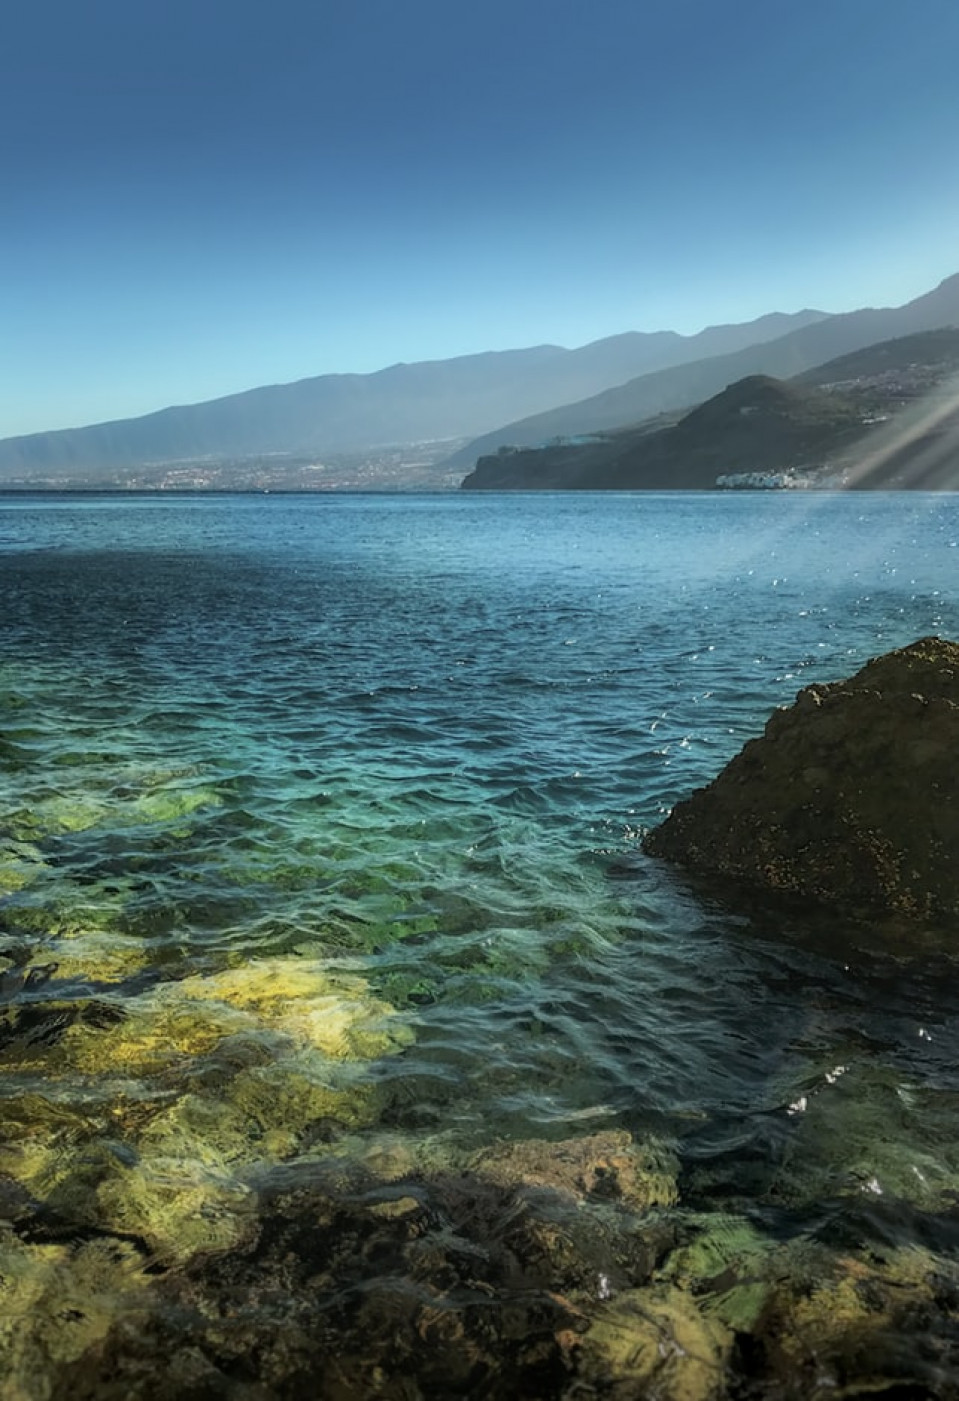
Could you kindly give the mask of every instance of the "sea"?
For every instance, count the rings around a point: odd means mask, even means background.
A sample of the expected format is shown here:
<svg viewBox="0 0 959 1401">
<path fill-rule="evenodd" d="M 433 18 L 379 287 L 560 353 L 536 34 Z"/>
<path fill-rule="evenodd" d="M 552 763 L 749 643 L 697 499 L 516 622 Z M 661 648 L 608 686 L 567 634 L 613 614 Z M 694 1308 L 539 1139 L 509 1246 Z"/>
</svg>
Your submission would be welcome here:
<svg viewBox="0 0 959 1401">
<path fill-rule="evenodd" d="M 15 495 L 0 497 L 0 1367 L 17 1401 L 61 1397 L 470 1397 L 956 1396 L 959 1392 L 959 954 L 954 931 L 861 920 L 714 887 L 640 853 L 641 835 L 714 774 L 803 687 L 848 676 L 871 657 L 929 634 L 959 639 L 959 497 L 923 493 Z"/>
</svg>

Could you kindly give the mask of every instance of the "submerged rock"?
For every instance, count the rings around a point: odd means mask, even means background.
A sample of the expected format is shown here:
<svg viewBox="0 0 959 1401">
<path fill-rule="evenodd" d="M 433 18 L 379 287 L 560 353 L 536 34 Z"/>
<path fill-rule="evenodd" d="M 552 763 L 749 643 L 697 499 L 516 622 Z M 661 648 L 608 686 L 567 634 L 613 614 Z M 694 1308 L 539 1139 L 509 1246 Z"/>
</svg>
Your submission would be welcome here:
<svg viewBox="0 0 959 1401">
<path fill-rule="evenodd" d="M 417 1163 L 419 1143 L 410 1140 L 406 1175 L 383 1180 L 354 1158 L 300 1159 L 258 1175 L 247 1237 L 218 1245 L 207 1240 L 190 1255 L 149 1256 L 154 1282 L 152 1315 L 130 1330 L 120 1318 L 109 1340 L 56 1371 L 57 1393 L 99 1401 L 177 1401 L 187 1396 L 216 1401 L 295 1401 L 376 1397 L 399 1401 L 430 1397 L 540 1398 L 621 1393 L 592 1388 L 615 1377 L 626 1340 L 616 1313 L 607 1321 L 607 1306 L 650 1285 L 654 1270 L 676 1242 L 660 1211 L 636 1210 L 626 1194 L 607 1196 L 604 1175 L 612 1170 L 637 1199 L 647 1151 L 624 1131 L 571 1140 L 497 1144 L 477 1153 L 449 1146 Z M 710 1366 L 719 1329 L 697 1315 L 696 1305 L 656 1286 L 653 1321 L 643 1326 L 649 1364 L 635 1370 L 641 1381 L 654 1372 L 660 1336 L 677 1337 L 664 1376 L 701 1374 L 700 1358 L 687 1364 L 678 1349 L 703 1339 Z M 598 1331 L 581 1356 L 581 1343 L 594 1320 Z M 705 1385 L 688 1391 L 693 1401 L 710 1395 Z M 650 1154 L 659 1173 L 664 1155 L 654 1147 Z M 670 1316 L 660 1322 L 665 1292 Z"/>
<path fill-rule="evenodd" d="M 371 1062 L 404 1049 L 414 1033 L 362 978 L 314 959 L 273 957 L 161 984 L 126 1000 L 83 997 L 28 1001 L 0 1010 L 0 1043 L 6 1072 L 15 1074 L 0 1101 L 0 1177 L 61 1221 L 80 1229 L 135 1239 L 163 1266 L 238 1247 L 257 1231 L 248 1174 L 311 1150 L 331 1135 L 371 1124 L 379 1109 L 379 1089 L 368 1073 Z M 6 974 L 25 997 L 44 970 L 53 988 L 57 964 Z"/>
<path fill-rule="evenodd" d="M 703 1313 L 688 1294 L 665 1285 L 652 1288 L 626 1291 L 602 1306 L 584 1337 L 575 1339 L 581 1395 L 614 1397 L 617 1401 L 639 1401 L 660 1397 L 669 1401 L 717 1401 L 728 1392 L 725 1383 L 726 1362 L 733 1346 L 733 1334 L 719 1322 Z"/>
<path fill-rule="evenodd" d="M 943 918 L 959 912 L 959 747 L 959 645 L 937 638 L 927 638 L 874 659 L 848 680 L 804 688 L 791 708 L 775 711 L 761 737 L 749 742 L 712 783 L 677 805 L 666 821 L 644 837 L 643 850 L 700 871 L 854 911 L 887 911 L 918 918 Z"/>
<path fill-rule="evenodd" d="M 640 1212 L 651 1207 L 673 1205 L 677 1199 L 678 1162 L 667 1147 L 653 1140 L 637 1145 L 627 1131 L 615 1130 L 552 1143 L 536 1139 L 507 1142 L 478 1154 L 473 1170 L 483 1179 L 504 1187 L 522 1186 L 551 1191 L 580 1204 L 590 1199 L 620 1202 L 626 1208 Z"/>
<path fill-rule="evenodd" d="M 118 1319 L 133 1332 L 147 1319 L 149 1279 L 142 1258 L 130 1243 L 114 1239 L 79 1241 L 72 1244 L 28 1245 L 0 1222 L 0 1395 L 12 1401 L 52 1401 L 65 1394 L 58 1377 L 75 1365 L 86 1366 L 84 1359 L 96 1356 L 104 1341 L 116 1330 Z"/>
<path fill-rule="evenodd" d="M 839 1401 L 864 1395 L 954 1401 L 959 1352 L 959 1279 L 947 1217 L 942 1254 L 891 1238 L 892 1216 L 861 1240 L 827 1241 L 829 1212 L 804 1219 L 817 1230 L 798 1229 L 799 1219 L 755 1217 L 656 1205 L 663 1190 L 670 1198 L 667 1151 L 616 1130 L 568 1140 L 492 1144 L 478 1151 L 437 1144 L 382 1142 L 380 1153 L 295 1159 L 255 1174 L 244 1204 L 230 1201 L 218 1162 L 147 1161 L 147 1147 L 170 1148 L 156 1119 L 141 1139 L 144 1161 L 122 1163 L 130 1185 L 120 1189 L 116 1171 L 100 1178 L 99 1196 L 127 1192 L 112 1204 L 116 1225 L 75 1232 L 55 1201 L 40 1213 L 13 1202 L 17 1231 L 0 1229 L 0 1373 L 16 1401 L 184 1401 L 347 1401 L 366 1396 L 392 1401 L 447 1397 L 686 1401 Z M 180 1102 L 179 1120 L 195 1133 L 208 1124 L 212 1106 Z M 88 1152 L 82 1169 L 92 1183 L 107 1165 Z"/>
</svg>

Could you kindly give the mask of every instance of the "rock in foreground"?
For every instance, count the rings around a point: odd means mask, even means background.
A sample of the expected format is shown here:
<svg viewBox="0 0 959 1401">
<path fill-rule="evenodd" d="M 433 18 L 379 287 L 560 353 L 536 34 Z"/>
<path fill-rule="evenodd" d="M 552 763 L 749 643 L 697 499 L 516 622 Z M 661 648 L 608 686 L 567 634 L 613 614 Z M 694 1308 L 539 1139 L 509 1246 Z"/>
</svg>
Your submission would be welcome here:
<svg viewBox="0 0 959 1401">
<path fill-rule="evenodd" d="M 936 920 L 959 912 L 959 644 L 926 637 L 906 647 L 874 658 L 850 679 L 800 690 L 793 706 L 773 713 L 762 737 L 750 741 L 713 782 L 676 806 L 667 820 L 643 839 L 644 852 L 762 889 L 788 893 L 852 911 L 887 911 Z"/>
</svg>

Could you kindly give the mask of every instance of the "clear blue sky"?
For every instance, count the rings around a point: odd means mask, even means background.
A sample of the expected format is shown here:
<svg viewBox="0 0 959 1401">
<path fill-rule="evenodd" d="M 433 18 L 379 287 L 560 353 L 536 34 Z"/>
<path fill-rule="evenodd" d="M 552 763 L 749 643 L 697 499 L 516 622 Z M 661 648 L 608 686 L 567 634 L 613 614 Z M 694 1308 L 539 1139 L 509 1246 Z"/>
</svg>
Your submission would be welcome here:
<svg viewBox="0 0 959 1401">
<path fill-rule="evenodd" d="M 832 310 L 905 301 L 959 269 L 959 3 L 945 0 L 472 0 L 8 0 L 0 27 L 0 436 L 125 416 L 273 382 L 547 341 L 573 346 L 627 329 L 696 331 L 706 324 L 814 305 Z"/>
</svg>

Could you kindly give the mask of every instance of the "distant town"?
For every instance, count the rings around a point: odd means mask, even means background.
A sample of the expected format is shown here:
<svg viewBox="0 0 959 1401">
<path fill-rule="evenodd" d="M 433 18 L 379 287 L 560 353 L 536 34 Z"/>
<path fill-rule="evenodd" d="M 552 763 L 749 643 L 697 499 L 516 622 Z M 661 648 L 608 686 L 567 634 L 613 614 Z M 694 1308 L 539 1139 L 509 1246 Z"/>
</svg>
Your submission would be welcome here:
<svg viewBox="0 0 959 1401">
<path fill-rule="evenodd" d="M 448 469 L 443 463 L 465 440 L 457 439 L 385 446 L 356 451 L 303 456 L 279 452 L 247 456 L 207 456 L 105 469 L 80 475 L 75 470 L 6 478 L 0 491 L 87 491 L 256 492 L 408 491 L 457 490 L 464 476 L 463 469 Z"/>
</svg>

